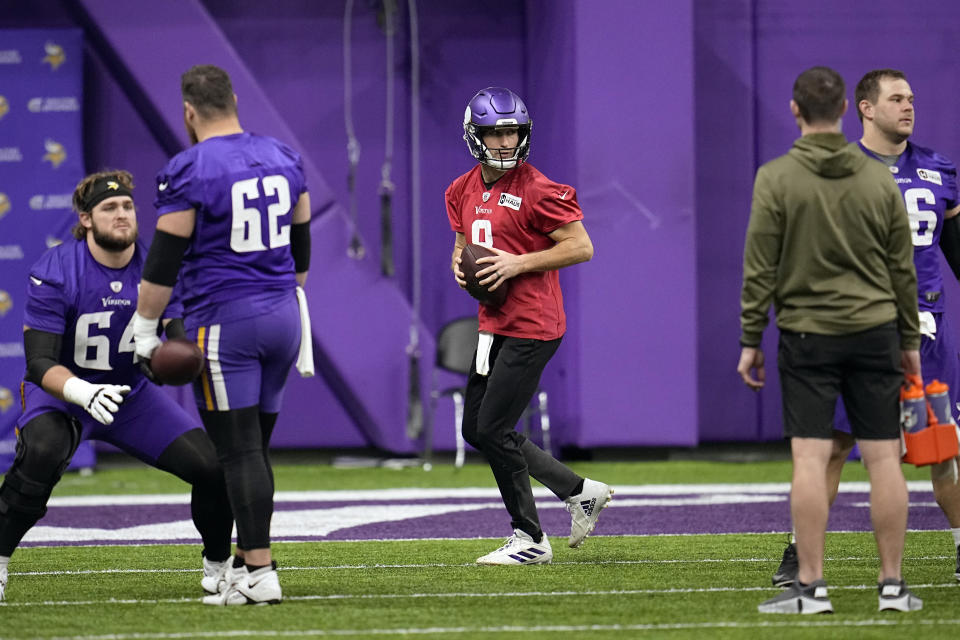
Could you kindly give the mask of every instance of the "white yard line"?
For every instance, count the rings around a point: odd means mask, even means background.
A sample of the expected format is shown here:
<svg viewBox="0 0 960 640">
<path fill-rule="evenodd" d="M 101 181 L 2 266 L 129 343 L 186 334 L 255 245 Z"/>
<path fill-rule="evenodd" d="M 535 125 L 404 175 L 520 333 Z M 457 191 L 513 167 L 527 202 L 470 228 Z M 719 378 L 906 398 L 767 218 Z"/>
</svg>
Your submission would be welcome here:
<svg viewBox="0 0 960 640">
<path fill-rule="evenodd" d="M 686 564 L 775 563 L 777 559 L 770 557 L 764 558 L 705 558 L 671 559 L 619 560 L 576 561 L 553 561 L 552 565 L 665 565 Z M 277 569 L 282 572 L 295 571 L 368 570 L 475 567 L 475 563 L 465 563 L 376 564 L 299 566 L 282 566 Z M 154 574 L 177 573 L 200 573 L 200 567 L 188 568 L 138 569 L 100 569 L 45 571 L 10 571 L 10 576 L 59 576 L 113 574 Z M 825 562 L 876 562 L 876 556 L 825 557 Z M 935 555 L 937 556 L 904 557 L 906 562 L 953 560 L 954 555 Z"/>
<path fill-rule="evenodd" d="M 909 627 L 919 626 L 927 627 L 960 625 L 960 619 L 916 620 L 902 617 L 897 619 L 886 618 L 861 620 L 822 620 L 810 621 L 793 619 L 789 621 L 776 620 L 755 622 L 723 621 L 694 623 L 581 625 L 524 625 L 357 629 L 303 630 L 278 630 L 244 629 L 221 631 L 195 631 L 179 633 L 147 633 L 59 636 L 47 640 L 164 640 L 184 638 L 228 638 L 252 636 L 291 637 L 335 637 L 369 635 L 420 635 L 485 634 L 523 634 L 548 632 L 565 633 L 583 633 L 649 631 L 727 629 L 834 628 Z"/>
<path fill-rule="evenodd" d="M 280 491 L 275 494 L 275 502 L 329 501 L 364 501 L 387 502 L 402 500 L 468 498 L 488 499 L 493 498 L 500 499 L 496 487 L 476 488 L 405 488 L 362 490 L 322 491 Z M 669 496 L 699 494 L 782 494 L 789 492 L 789 483 L 740 483 L 736 484 L 686 484 L 614 485 L 616 499 L 622 496 Z M 190 493 L 170 494 L 73 496 L 53 497 L 49 502 L 49 506 L 88 506 L 174 504 L 189 504 Z M 840 493 L 869 493 L 869 482 L 847 482 L 840 484 Z M 918 492 L 931 492 L 930 481 L 909 481 L 908 490 Z M 556 498 L 550 491 L 542 487 L 534 488 L 534 496 Z"/>
<path fill-rule="evenodd" d="M 283 601 L 384 600 L 413 599 L 413 600 L 475 598 L 479 599 L 532 597 L 537 598 L 550 597 L 633 596 L 709 593 L 725 593 L 780 592 L 776 587 L 708 587 L 704 588 L 639 589 L 510 592 L 490 592 L 486 593 L 466 592 L 365 594 L 334 594 L 299 596 L 285 596 Z M 116 599 L 68 601 L 1 602 L 0 609 L 11 607 L 62 607 L 82 606 L 166 604 L 200 603 L 200 597 L 193 598 L 143 599 Z M 910 584 L 912 590 L 938 589 L 959 589 L 960 585 L 954 582 L 937 584 Z M 830 590 L 876 591 L 876 584 L 831 586 Z"/>
</svg>

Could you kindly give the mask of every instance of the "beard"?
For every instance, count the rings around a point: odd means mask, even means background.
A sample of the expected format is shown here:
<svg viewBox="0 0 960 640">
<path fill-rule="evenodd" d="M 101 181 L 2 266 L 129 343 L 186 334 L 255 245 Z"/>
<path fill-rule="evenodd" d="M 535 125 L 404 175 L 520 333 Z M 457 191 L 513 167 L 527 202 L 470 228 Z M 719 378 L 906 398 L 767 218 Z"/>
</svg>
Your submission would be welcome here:
<svg viewBox="0 0 960 640">
<path fill-rule="evenodd" d="M 122 236 L 115 234 L 112 235 L 100 229 L 94 224 L 91 230 L 93 234 L 93 241 L 105 251 L 119 253 L 130 247 L 136 240 L 138 236 L 138 230 L 136 226 L 131 227 L 128 235 Z"/>
</svg>

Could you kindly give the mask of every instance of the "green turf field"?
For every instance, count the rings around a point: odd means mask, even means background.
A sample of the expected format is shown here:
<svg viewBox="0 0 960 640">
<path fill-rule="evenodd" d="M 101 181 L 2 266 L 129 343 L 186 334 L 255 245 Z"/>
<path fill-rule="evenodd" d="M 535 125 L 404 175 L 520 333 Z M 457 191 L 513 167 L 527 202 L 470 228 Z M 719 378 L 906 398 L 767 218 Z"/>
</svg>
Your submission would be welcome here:
<svg viewBox="0 0 960 640">
<path fill-rule="evenodd" d="M 757 603 L 779 592 L 768 585 L 784 545 L 784 535 L 593 536 L 576 552 L 556 540 L 554 564 L 525 567 L 477 567 L 471 562 L 499 540 L 282 543 L 275 546 L 285 598 L 282 606 L 216 608 L 200 605 L 198 547 L 180 546 L 22 548 L 14 556 L 7 602 L 0 606 L 0 638 L 74 638 L 94 639 L 384 637 L 567 639 L 571 638 L 864 638 L 915 635 L 925 638 L 955 637 L 960 631 L 960 593 L 952 571 L 953 557 L 944 553 L 944 532 L 909 533 L 905 566 L 912 588 L 926 603 L 921 613 L 880 615 L 876 610 L 876 560 L 872 537 L 866 533 L 828 534 L 826 570 L 837 615 L 829 616 L 770 616 L 756 613 Z M 279 491 L 351 488 L 492 486 L 488 468 L 472 464 L 458 471 L 444 465 L 426 473 L 418 469 L 334 469 L 328 466 L 278 465 L 276 473 Z M 616 484 L 715 482 L 783 482 L 789 478 L 789 463 L 648 462 L 575 464 L 576 471 Z M 120 493 L 185 492 L 185 484 L 152 470 L 136 467 L 65 477 L 55 496 Z M 850 464 L 844 480 L 861 480 L 865 477 L 859 465 Z M 913 480 L 925 478 L 923 471 L 905 469 Z"/>
</svg>

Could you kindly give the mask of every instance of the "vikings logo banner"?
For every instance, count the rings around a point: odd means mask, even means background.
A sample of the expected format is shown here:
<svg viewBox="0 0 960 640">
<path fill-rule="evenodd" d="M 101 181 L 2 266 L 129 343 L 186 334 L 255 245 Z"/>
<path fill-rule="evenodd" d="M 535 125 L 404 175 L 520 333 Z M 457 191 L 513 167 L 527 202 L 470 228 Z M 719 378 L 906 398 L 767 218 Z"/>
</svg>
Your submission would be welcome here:
<svg viewBox="0 0 960 640">
<path fill-rule="evenodd" d="M 5 472 L 13 460 L 16 422 L 20 415 L 19 389 L 25 366 L 22 345 L 23 312 L 30 268 L 50 246 L 68 237 L 75 215 L 71 210 L 71 193 L 84 174 L 82 139 L 82 76 L 83 44 L 82 31 L 77 29 L 0 29 L 0 275 L 0 438 L 0 473 Z M 82 466 L 92 465 L 92 448 L 84 447 L 76 453 Z"/>
</svg>

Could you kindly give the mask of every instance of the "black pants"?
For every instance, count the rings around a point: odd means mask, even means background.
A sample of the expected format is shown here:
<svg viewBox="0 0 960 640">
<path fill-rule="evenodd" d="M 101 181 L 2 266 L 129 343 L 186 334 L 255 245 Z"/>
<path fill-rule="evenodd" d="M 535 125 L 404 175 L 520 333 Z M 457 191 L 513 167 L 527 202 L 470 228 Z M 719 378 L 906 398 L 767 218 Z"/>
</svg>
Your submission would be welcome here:
<svg viewBox="0 0 960 640">
<path fill-rule="evenodd" d="M 50 494 L 67 467 L 80 441 L 79 425 L 67 415 L 59 412 L 50 412 L 39 415 L 22 427 L 18 435 L 17 455 L 0 488 L 0 555 L 11 556 L 23 537 L 45 513 Z M 203 429 L 196 428 L 184 433 L 171 443 L 157 459 L 155 466 L 176 476 L 192 485 L 191 513 L 195 525 L 203 540 L 205 556 L 212 560 L 224 560 L 229 556 L 233 519 L 227 497 L 223 474 L 217 461 L 213 446 Z"/>
<path fill-rule="evenodd" d="M 853 436 L 858 439 L 897 439 L 900 434 L 899 389 L 904 380 L 900 360 L 899 334 L 895 323 L 891 322 L 860 332 L 843 335 L 827 335 L 781 331 L 778 349 L 778 362 L 782 391 L 784 430 L 786 437 L 832 438 L 837 397 L 842 396 Z"/>
<path fill-rule="evenodd" d="M 495 335 L 490 355 L 490 371 L 488 377 L 477 374 L 474 360 L 467 382 L 462 430 L 464 440 L 482 452 L 490 465 L 505 505 L 511 516 L 513 529 L 521 529 L 538 540 L 541 530 L 530 483 L 531 475 L 562 499 L 569 497 L 582 478 L 531 442 L 514 429 L 537 389 L 543 370 L 559 346 L 561 339 L 546 341 L 508 337 Z"/>
</svg>

